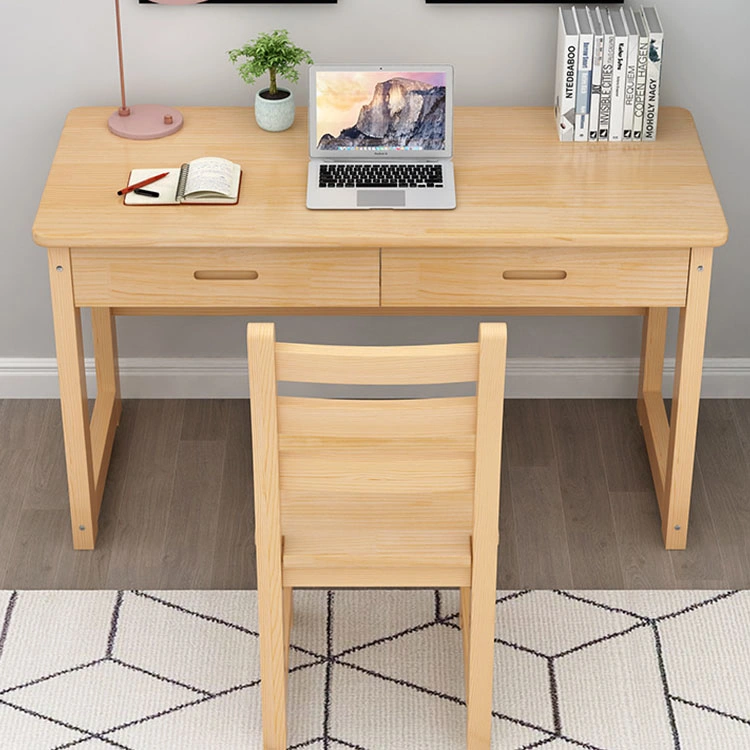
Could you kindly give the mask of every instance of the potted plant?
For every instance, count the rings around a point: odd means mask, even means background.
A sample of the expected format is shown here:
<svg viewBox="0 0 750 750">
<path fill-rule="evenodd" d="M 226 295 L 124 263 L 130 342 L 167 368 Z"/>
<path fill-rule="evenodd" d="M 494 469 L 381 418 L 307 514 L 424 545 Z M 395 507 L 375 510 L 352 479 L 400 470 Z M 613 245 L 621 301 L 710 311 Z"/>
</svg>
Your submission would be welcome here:
<svg viewBox="0 0 750 750">
<path fill-rule="evenodd" d="M 313 64 L 309 51 L 296 46 L 289 40 L 288 31 L 283 29 L 267 33 L 262 33 L 255 39 L 238 49 L 231 50 L 228 54 L 231 62 L 235 63 L 242 58 L 246 59 L 237 68 L 240 76 L 246 83 L 252 84 L 268 70 L 271 85 L 257 92 L 255 102 L 255 113 L 256 121 L 261 128 L 268 131 L 282 131 L 288 129 L 293 124 L 295 113 L 294 99 L 292 92 L 277 85 L 277 78 L 281 77 L 295 83 L 299 80 L 298 66 L 302 63 Z"/>
</svg>

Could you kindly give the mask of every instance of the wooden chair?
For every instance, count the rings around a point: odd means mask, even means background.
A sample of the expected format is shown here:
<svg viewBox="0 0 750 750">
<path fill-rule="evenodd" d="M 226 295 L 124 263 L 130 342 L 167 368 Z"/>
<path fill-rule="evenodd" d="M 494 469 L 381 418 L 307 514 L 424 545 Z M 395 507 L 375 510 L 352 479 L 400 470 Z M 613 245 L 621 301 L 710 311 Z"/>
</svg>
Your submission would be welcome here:
<svg viewBox="0 0 750 750">
<path fill-rule="evenodd" d="M 351 347 L 276 343 L 273 323 L 250 323 L 248 341 L 254 474 L 263 740 L 265 750 L 286 750 L 286 689 L 293 587 L 459 587 L 467 704 L 467 746 L 471 750 L 490 747 L 501 446 L 506 351 L 506 324 L 480 323 L 478 343 L 397 347 Z M 385 385 L 477 382 L 476 397 L 377 400 L 347 400 L 277 396 L 277 381 L 313 383 Z"/>
</svg>

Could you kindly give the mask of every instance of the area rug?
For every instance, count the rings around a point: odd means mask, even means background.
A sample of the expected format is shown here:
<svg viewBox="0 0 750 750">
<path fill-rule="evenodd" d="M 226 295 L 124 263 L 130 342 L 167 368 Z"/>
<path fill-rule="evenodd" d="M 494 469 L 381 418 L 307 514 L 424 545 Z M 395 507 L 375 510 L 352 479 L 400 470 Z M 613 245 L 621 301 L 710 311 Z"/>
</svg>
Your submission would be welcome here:
<svg viewBox="0 0 750 750">
<path fill-rule="evenodd" d="M 5 750 L 105 750 L 261 750 L 256 595 L 249 591 L 128 591 L 124 592 L 0 591 L 0 749 Z M 739 750 L 750 747 L 750 592 L 662 591 L 498 591 L 492 748 L 499 750 L 574 750 Z M 464 746 L 465 712 L 461 637 L 457 622 L 458 592 L 431 590 L 296 590 L 289 687 L 289 747 L 316 750 L 458 750 Z"/>
</svg>

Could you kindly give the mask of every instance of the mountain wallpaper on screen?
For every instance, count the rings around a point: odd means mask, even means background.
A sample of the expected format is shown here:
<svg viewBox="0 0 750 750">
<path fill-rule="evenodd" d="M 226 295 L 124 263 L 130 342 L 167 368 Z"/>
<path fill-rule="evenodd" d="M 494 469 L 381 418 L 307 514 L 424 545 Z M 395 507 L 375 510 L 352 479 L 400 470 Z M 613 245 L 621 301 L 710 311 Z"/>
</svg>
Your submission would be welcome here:
<svg viewBox="0 0 750 750">
<path fill-rule="evenodd" d="M 318 149 L 336 150 L 340 147 L 407 147 L 426 150 L 442 150 L 445 146 L 446 86 L 435 86 L 425 82 L 402 77 L 395 77 L 386 81 L 377 83 L 370 103 L 362 107 L 356 123 L 342 130 L 336 137 L 328 132 L 319 139 Z"/>
</svg>

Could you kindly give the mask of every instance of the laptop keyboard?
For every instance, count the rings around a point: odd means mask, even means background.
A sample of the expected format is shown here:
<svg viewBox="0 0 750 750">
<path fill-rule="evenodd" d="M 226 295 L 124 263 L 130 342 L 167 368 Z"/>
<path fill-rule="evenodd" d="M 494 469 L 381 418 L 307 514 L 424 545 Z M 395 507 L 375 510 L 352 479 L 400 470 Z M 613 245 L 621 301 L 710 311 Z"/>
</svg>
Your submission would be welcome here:
<svg viewBox="0 0 750 750">
<path fill-rule="evenodd" d="M 412 164 L 391 163 L 385 164 L 374 164 L 370 163 L 352 164 L 321 164 L 319 168 L 319 187 L 324 188 L 440 188 L 444 187 L 442 165 L 430 163 Z"/>
</svg>

